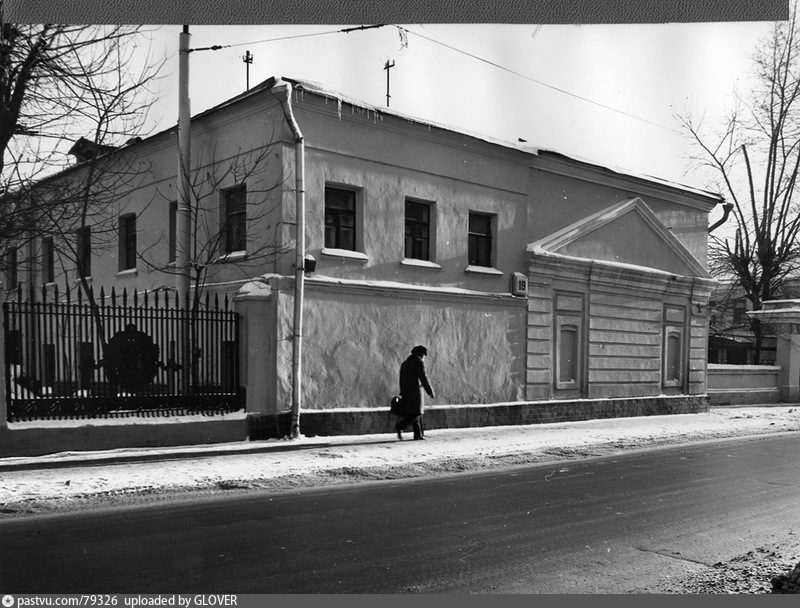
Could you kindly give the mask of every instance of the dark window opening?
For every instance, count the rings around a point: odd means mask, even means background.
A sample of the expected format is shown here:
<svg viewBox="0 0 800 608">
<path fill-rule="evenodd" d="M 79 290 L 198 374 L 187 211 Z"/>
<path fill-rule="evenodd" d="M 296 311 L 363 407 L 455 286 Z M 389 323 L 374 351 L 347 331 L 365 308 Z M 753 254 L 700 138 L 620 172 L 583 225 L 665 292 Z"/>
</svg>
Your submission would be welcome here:
<svg viewBox="0 0 800 608">
<path fill-rule="evenodd" d="M 246 251 L 246 188 L 243 184 L 223 191 L 223 205 L 222 214 L 224 235 L 223 252 L 226 254 L 238 251 Z"/>
<path fill-rule="evenodd" d="M 356 251 L 356 195 L 355 191 L 329 187 L 325 187 L 325 247 L 342 249 Z"/>
<path fill-rule="evenodd" d="M 468 238 L 468 261 L 469 265 L 489 267 L 492 265 L 491 255 L 492 249 L 491 215 L 470 213 L 469 217 Z"/>
<path fill-rule="evenodd" d="M 136 268 L 137 245 L 136 224 L 136 218 L 135 214 L 129 214 L 120 217 L 119 222 L 119 270 L 121 271 Z"/>
<path fill-rule="evenodd" d="M 405 204 L 405 257 L 414 259 L 425 260 L 430 260 L 430 204 L 409 201 L 407 200 Z"/>
</svg>

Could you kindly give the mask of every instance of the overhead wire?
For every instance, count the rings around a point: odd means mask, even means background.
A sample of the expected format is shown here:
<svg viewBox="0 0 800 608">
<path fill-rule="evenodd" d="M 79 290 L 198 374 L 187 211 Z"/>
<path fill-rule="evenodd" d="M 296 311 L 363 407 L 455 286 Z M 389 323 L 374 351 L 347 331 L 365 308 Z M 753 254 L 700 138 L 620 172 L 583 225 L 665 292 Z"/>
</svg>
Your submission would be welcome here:
<svg viewBox="0 0 800 608">
<path fill-rule="evenodd" d="M 628 117 L 670 131 L 675 131 L 675 129 L 629 112 L 589 98 L 526 75 L 518 71 L 436 39 L 396 24 L 375 24 L 373 25 L 363 25 L 305 34 L 290 35 L 245 42 L 222 45 L 215 45 L 190 49 L 190 51 L 215 50 L 268 43 L 289 40 L 322 36 L 374 29 L 390 26 L 396 28 L 400 34 L 404 47 L 407 46 L 407 39 L 408 33 L 437 45 L 528 81 L 582 101 Z M 539 32 L 542 26 L 537 26 L 534 36 Z"/>
<path fill-rule="evenodd" d="M 408 33 L 438 45 L 486 64 L 509 73 L 513 75 L 580 100 L 649 124 L 667 130 L 674 131 L 674 129 L 651 120 L 614 107 L 591 99 L 531 77 L 512 69 L 477 55 L 406 28 L 399 26 L 394 26 Z"/>
</svg>

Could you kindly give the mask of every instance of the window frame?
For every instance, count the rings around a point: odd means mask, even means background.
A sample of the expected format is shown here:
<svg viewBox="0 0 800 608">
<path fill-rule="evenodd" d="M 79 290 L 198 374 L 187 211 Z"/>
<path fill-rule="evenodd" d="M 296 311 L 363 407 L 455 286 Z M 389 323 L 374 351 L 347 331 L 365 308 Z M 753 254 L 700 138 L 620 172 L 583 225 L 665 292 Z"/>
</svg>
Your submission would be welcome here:
<svg viewBox="0 0 800 608">
<path fill-rule="evenodd" d="M 333 184 L 326 184 L 324 188 L 324 205 L 323 218 L 324 228 L 323 241 L 325 249 L 337 249 L 347 251 L 359 251 L 359 239 L 360 235 L 359 224 L 359 191 L 355 188 Z M 345 209 L 329 206 L 329 194 L 338 193 L 346 194 L 349 200 L 347 202 L 353 209 Z M 352 229 L 351 246 L 347 246 L 342 235 L 343 228 L 348 228 Z M 352 217 L 352 226 L 343 226 L 340 220 L 345 217 Z M 336 222 L 329 222 L 329 215 L 335 216 Z M 329 238 L 329 230 L 333 230 L 333 243 Z"/>
<path fill-rule="evenodd" d="M 472 266 L 488 268 L 493 268 L 495 263 L 495 237 L 496 215 L 490 213 L 474 211 L 469 211 L 468 217 L 467 244 L 467 257 L 468 265 Z M 488 230 L 484 232 L 479 232 L 474 229 L 473 219 L 487 220 Z M 481 253 L 485 251 L 485 256 Z"/>
<path fill-rule="evenodd" d="M 431 262 L 435 261 L 432 252 L 434 248 L 434 202 L 406 197 L 404 205 L 404 259 L 419 260 Z M 420 220 L 413 218 L 409 218 L 409 206 L 414 206 L 424 210 L 425 219 Z M 422 253 L 416 250 L 415 244 L 421 245 L 423 249 Z M 425 234 L 418 234 L 421 230 Z"/>
<path fill-rule="evenodd" d="M 43 237 L 41 243 L 41 263 L 42 283 L 47 284 L 55 282 L 55 246 L 53 237 Z"/>
<path fill-rule="evenodd" d="M 5 256 L 7 286 L 5 290 L 10 291 L 18 288 L 19 284 L 19 257 L 19 247 L 15 246 L 11 246 L 6 249 Z"/>
<path fill-rule="evenodd" d="M 135 270 L 137 266 L 137 217 L 135 213 L 129 213 L 119 216 L 119 241 L 118 270 L 119 272 Z"/>
<path fill-rule="evenodd" d="M 247 191 L 246 184 L 242 183 L 220 190 L 220 213 L 222 240 L 222 254 L 226 255 L 247 250 Z M 236 209 L 231 211 L 232 202 L 236 202 Z M 240 199 L 234 198 L 241 194 Z"/>
<path fill-rule="evenodd" d="M 585 383 L 586 321 L 586 294 L 579 292 L 557 290 L 553 292 L 553 388 L 560 393 L 569 392 L 577 396 L 582 395 Z M 562 365 L 562 329 L 568 326 L 575 326 L 574 350 L 572 354 L 574 361 L 575 377 L 565 381 L 561 379 Z"/>
<path fill-rule="evenodd" d="M 78 278 L 88 278 L 92 276 L 92 263 L 91 226 L 84 226 L 76 230 L 76 238 L 77 242 L 76 253 L 76 266 L 75 271 Z M 82 277 L 81 276 L 82 269 L 84 271 Z"/>
<path fill-rule="evenodd" d="M 686 306 L 671 304 L 665 304 L 663 308 L 662 325 L 662 351 L 661 380 L 662 387 L 668 389 L 685 389 L 688 374 L 687 331 L 688 311 Z M 678 337 L 677 355 L 678 359 L 678 374 L 675 379 L 669 376 L 672 367 L 670 364 L 672 351 L 670 347 L 672 337 Z M 669 317 L 671 312 L 680 314 L 682 319 L 674 320 Z"/>
</svg>

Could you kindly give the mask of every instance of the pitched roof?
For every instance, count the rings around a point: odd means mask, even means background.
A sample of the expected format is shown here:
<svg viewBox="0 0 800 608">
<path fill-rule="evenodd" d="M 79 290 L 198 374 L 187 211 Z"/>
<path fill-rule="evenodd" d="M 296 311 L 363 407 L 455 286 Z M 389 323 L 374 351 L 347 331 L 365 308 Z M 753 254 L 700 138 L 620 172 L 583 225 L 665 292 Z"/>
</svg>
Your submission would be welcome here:
<svg viewBox="0 0 800 608">
<path fill-rule="evenodd" d="M 585 260 L 612 266 L 636 267 L 649 272 L 656 271 L 683 276 L 711 278 L 705 268 L 681 242 L 658 218 L 640 197 L 636 197 L 616 204 L 580 220 L 528 245 L 527 251 L 536 255 Z"/>
</svg>

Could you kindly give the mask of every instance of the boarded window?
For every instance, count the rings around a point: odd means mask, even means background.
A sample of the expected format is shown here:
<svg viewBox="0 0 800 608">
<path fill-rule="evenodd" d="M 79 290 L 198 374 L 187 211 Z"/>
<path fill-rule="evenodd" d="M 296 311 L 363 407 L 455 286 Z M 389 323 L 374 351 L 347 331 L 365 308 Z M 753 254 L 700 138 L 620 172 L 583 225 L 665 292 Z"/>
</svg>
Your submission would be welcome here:
<svg viewBox="0 0 800 608">
<path fill-rule="evenodd" d="M 554 368 L 555 389 L 560 390 L 581 391 L 583 383 L 584 299 L 582 294 L 558 293 L 555 296 L 555 328 L 554 345 L 555 349 Z"/>
<path fill-rule="evenodd" d="M 686 310 L 682 307 L 666 306 L 664 310 L 664 316 L 662 382 L 664 387 L 680 388 L 684 385 L 686 362 L 686 345 L 685 340 Z"/>
</svg>

